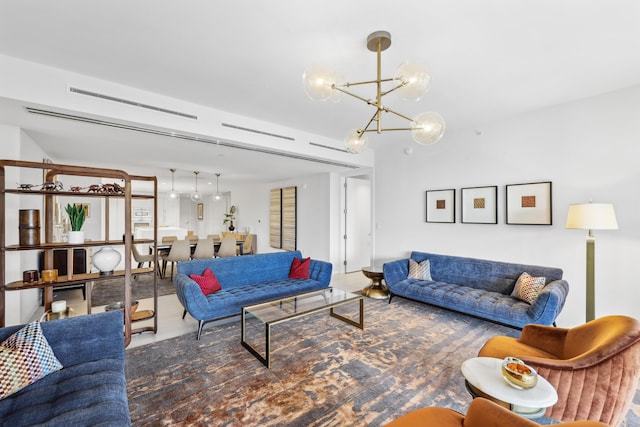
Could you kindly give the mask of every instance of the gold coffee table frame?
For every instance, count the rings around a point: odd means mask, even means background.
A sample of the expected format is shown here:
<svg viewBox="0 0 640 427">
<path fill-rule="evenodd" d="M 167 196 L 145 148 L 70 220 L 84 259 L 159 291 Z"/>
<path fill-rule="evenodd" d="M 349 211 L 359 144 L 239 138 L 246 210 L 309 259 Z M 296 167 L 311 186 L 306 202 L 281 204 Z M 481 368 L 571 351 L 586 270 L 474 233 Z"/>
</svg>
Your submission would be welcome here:
<svg viewBox="0 0 640 427">
<path fill-rule="evenodd" d="M 277 324 L 324 310 L 328 309 L 331 316 L 364 330 L 364 299 L 362 295 L 352 293 L 336 288 L 327 288 L 322 290 L 310 292 L 262 303 L 242 307 L 241 332 L 241 344 L 268 368 L 270 368 L 271 327 Z M 265 352 L 264 356 L 246 340 L 246 321 L 248 316 L 254 317 L 265 326 Z M 358 321 L 347 318 L 334 312 L 334 308 L 355 301 L 359 301 L 359 317 Z"/>
</svg>

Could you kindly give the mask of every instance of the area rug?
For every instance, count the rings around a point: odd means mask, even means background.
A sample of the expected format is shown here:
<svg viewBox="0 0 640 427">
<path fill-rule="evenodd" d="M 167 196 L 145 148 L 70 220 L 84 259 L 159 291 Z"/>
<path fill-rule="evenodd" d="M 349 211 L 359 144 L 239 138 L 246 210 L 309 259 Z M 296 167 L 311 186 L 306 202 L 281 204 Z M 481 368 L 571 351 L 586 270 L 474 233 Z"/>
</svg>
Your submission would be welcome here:
<svg viewBox="0 0 640 427">
<path fill-rule="evenodd" d="M 435 405 L 465 412 L 471 399 L 465 388 L 460 366 L 466 358 L 474 357 L 487 339 L 495 335 L 519 336 L 518 330 L 397 297 L 390 305 L 385 301 L 365 299 L 365 329 L 361 330 L 330 317 L 325 311 L 277 325 L 273 328 L 271 369 L 267 369 L 241 345 L 239 319 L 219 325 L 209 323 L 200 341 L 195 340 L 195 333 L 128 350 L 126 354 L 129 401 L 132 425 L 139 426 L 176 425 L 231 426 L 380 426 L 414 409 Z M 627 426 L 638 425 L 638 413 L 631 413 Z M 356 316 L 357 309 L 343 306 L 347 314 Z M 551 420 L 538 419 L 547 425 Z"/>
<path fill-rule="evenodd" d="M 124 277 L 118 277 L 111 279 L 96 281 L 92 289 L 92 306 L 100 306 L 123 300 L 124 294 Z M 132 300 L 137 300 L 153 297 L 153 274 L 142 274 L 133 276 L 132 280 L 131 289 Z M 157 275 L 158 287 L 158 296 L 171 294 L 175 293 L 175 288 L 171 279 L 169 278 L 162 279 Z"/>
</svg>

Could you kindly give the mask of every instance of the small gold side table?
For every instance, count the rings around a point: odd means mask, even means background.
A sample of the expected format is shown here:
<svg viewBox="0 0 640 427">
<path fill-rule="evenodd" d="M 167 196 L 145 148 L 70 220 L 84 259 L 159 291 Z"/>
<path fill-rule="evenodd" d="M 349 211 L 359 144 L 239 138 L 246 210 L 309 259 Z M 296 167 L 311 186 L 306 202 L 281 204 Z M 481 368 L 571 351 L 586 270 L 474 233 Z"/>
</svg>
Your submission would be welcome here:
<svg viewBox="0 0 640 427">
<path fill-rule="evenodd" d="M 367 287 L 362 290 L 362 295 L 372 298 L 377 299 L 386 299 L 390 296 L 386 285 L 382 283 L 383 279 L 383 271 L 382 266 L 369 266 L 361 269 L 363 273 L 367 278 L 371 279 L 371 284 Z"/>
</svg>

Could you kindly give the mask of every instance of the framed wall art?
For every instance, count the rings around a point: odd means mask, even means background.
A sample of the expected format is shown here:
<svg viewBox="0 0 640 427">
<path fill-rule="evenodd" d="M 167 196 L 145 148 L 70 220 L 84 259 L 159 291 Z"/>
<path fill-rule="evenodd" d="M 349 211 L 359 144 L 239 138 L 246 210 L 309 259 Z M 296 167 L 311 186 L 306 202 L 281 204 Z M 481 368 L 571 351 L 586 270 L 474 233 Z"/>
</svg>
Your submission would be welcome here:
<svg viewBox="0 0 640 427">
<path fill-rule="evenodd" d="M 461 223 L 490 224 L 497 224 L 497 186 L 488 186 L 484 187 L 461 188 Z"/>
<path fill-rule="evenodd" d="M 541 225 L 552 225 L 552 182 L 538 182 L 534 183 L 506 185 L 506 224 L 512 224 Z"/>
<path fill-rule="evenodd" d="M 197 219 L 199 220 L 203 220 L 204 218 L 204 204 L 202 203 L 198 203 L 197 206 Z"/>
<path fill-rule="evenodd" d="M 455 223 L 455 189 L 449 189 L 445 190 L 426 190 L 426 222 L 447 223 Z"/>
</svg>

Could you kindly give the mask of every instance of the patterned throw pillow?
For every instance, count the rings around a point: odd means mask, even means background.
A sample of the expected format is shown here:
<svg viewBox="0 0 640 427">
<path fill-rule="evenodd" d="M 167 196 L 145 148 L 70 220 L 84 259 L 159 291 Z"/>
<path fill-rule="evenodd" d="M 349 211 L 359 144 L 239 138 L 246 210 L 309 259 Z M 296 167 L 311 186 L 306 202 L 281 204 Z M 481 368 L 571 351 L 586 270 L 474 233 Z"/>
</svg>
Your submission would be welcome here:
<svg viewBox="0 0 640 427">
<path fill-rule="evenodd" d="M 304 259 L 300 259 L 294 256 L 292 263 L 289 274 L 288 278 L 294 278 L 309 279 L 310 257 Z"/>
<path fill-rule="evenodd" d="M 512 296 L 530 304 L 533 304 L 538 297 L 545 285 L 546 279 L 545 277 L 532 277 L 527 272 L 523 272 L 518 279 L 511 295 Z"/>
<path fill-rule="evenodd" d="M 207 267 L 202 275 L 190 274 L 189 277 L 193 280 L 200 286 L 201 290 L 205 296 L 216 292 L 222 289 L 222 288 L 217 278 L 213 272 Z"/>
<path fill-rule="evenodd" d="M 27 325 L 12 335 L 0 344 L 0 399 L 3 399 L 52 373 L 61 369 L 62 365 L 55 356 L 48 342 L 44 336 L 39 322 L 34 322 Z"/>
<path fill-rule="evenodd" d="M 421 280 L 425 280 L 432 281 L 430 267 L 430 262 L 428 259 L 418 263 L 412 259 L 409 259 L 409 273 L 408 278 L 411 278 Z"/>
</svg>

